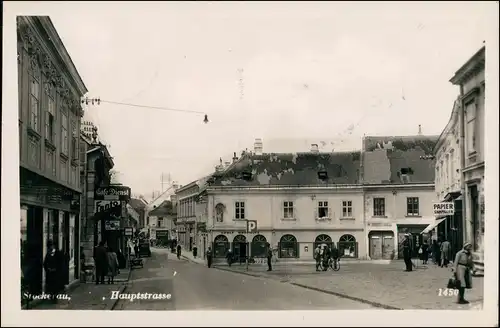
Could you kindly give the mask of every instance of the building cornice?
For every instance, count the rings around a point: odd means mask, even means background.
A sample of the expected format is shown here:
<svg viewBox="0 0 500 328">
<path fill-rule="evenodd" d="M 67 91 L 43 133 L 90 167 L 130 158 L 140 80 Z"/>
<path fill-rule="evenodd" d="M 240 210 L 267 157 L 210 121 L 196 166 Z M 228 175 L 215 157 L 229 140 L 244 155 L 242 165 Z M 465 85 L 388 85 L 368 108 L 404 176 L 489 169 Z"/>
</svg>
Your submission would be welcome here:
<svg viewBox="0 0 500 328">
<path fill-rule="evenodd" d="M 83 110 L 80 99 L 87 91 L 87 90 L 70 59 L 71 66 L 66 63 L 61 52 L 62 50 L 69 57 L 59 37 L 52 26 L 53 33 L 49 33 L 44 25 L 51 24 L 49 17 L 27 16 L 19 16 L 17 22 L 18 42 L 29 55 L 30 67 L 37 67 L 46 78 L 47 86 L 50 87 L 54 86 L 57 92 L 61 97 L 63 107 L 69 108 L 79 116 L 83 118 Z M 56 38 L 60 44 L 61 50 L 54 43 Z M 74 75 L 76 73 L 81 85 L 76 82 Z"/>
<path fill-rule="evenodd" d="M 459 85 L 469 80 L 472 76 L 476 75 L 479 71 L 484 71 L 485 67 L 485 46 L 484 46 L 470 58 L 455 74 L 449 81 L 450 82 L 455 85 Z"/>
</svg>

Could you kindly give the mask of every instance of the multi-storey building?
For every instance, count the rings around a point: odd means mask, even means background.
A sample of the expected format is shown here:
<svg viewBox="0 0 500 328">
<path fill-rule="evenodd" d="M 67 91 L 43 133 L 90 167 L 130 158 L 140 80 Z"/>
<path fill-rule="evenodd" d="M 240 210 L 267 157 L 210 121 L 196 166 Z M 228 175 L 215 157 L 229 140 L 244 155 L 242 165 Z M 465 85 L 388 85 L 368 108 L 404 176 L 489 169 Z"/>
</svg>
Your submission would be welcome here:
<svg viewBox="0 0 500 328">
<path fill-rule="evenodd" d="M 145 227 L 145 210 L 146 206 L 148 203 L 142 198 L 131 198 L 129 203 L 132 207 L 139 215 L 138 224 L 138 228 L 139 230 Z"/>
<path fill-rule="evenodd" d="M 484 152 L 485 138 L 485 68 L 485 47 L 483 47 L 470 58 L 455 74 L 451 79 L 451 83 L 460 87 L 460 114 L 459 118 L 461 130 L 460 138 L 462 143 L 461 151 L 462 187 L 462 197 L 464 197 L 464 210 L 463 214 L 464 230 L 464 238 L 472 243 L 478 267 L 482 265 L 484 257 L 484 174 L 485 156 Z"/>
<path fill-rule="evenodd" d="M 360 166 L 360 152 L 332 153 L 319 153 L 317 145 L 312 145 L 311 152 L 303 153 L 263 153 L 260 138 L 255 144 L 254 152 L 244 152 L 241 157 L 222 172 L 215 172 L 208 180 L 208 220 L 207 227 L 214 245 L 215 257 L 222 257 L 230 246 L 236 256 L 243 258 L 248 255 L 254 257 L 265 257 L 269 246 L 277 250 L 277 254 L 280 258 L 313 260 L 314 246 L 319 243 L 337 243 L 344 257 L 365 258 L 366 254 L 363 214 L 363 188 L 359 180 Z M 247 232 L 247 220 L 257 220 L 257 231 Z"/>
<path fill-rule="evenodd" d="M 149 213 L 149 229 L 150 237 L 154 242 L 152 243 L 159 244 L 165 244 L 169 240 L 174 239 L 175 233 L 175 222 L 176 214 L 175 210 L 174 201 L 166 200 L 151 211 Z"/>
<path fill-rule="evenodd" d="M 424 160 L 425 156 L 431 155 L 438 136 L 426 136 L 420 135 L 400 137 L 367 137 L 363 138 L 362 166 L 364 193 L 364 216 L 366 220 L 367 251 L 371 259 L 394 259 L 402 256 L 399 246 L 405 233 L 412 233 L 413 239 L 413 256 L 417 255 L 419 245 L 430 237 L 422 232 L 436 221 L 433 215 L 433 204 L 436 200 L 434 188 L 434 160 Z"/>
<path fill-rule="evenodd" d="M 152 223 L 157 223 L 151 221 L 155 219 L 150 218 L 149 213 L 162 204 L 166 200 L 172 201 L 171 197 L 175 195 L 175 191 L 180 187 L 177 183 L 173 183 L 163 192 L 157 197 L 152 200 L 151 202 L 147 203 L 144 209 L 145 222 L 145 226 L 144 230 L 147 231 L 148 238 L 152 238 L 151 231 Z"/>
<path fill-rule="evenodd" d="M 434 157 L 436 165 L 435 170 L 435 185 L 436 199 L 441 203 L 454 203 L 454 209 L 453 214 L 441 216 L 436 216 L 437 236 L 447 240 L 451 243 L 451 252 L 450 256 L 453 258 L 457 251 L 460 250 L 463 244 L 463 232 L 464 228 L 462 220 L 461 171 L 461 161 L 460 120 L 461 102 L 458 98 L 454 103 L 450 119 L 440 136 L 434 150 Z"/>
<path fill-rule="evenodd" d="M 79 155 L 80 123 L 83 112 L 80 100 L 87 90 L 59 36 L 49 17 L 41 16 L 17 16 L 17 36 L 19 124 L 19 141 L 22 250 L 22 266 L 29 261 L 42 261 L 48 239 L 53 240 L 57 247 L 63 251 L 66 256 L 64 282 L 69 283 L 75 280 L 78 276 L 77 266 L 79 255 L 78 243 L 79 217 L 80 208 L 78 204 L 81 192 L 79 169 L 80 161 Z M 38 266 L 31 282 L 33 290 L 42 291 L 44 283 L 43 268 Z"/>
<path fill-rule="evenodd" d="M 180 188 L 176 192 L 176 199 L 178 208 L 177 213 L 176 227 L 178 242 L 187 250 L 191 251 L 196 246 L 200 254 L 204 254 L 208 244 L 206 230 L 206 223 L 208 214 L 206 192 L 207 182 L 211 175 L 194 181 Z"/>
</svg>

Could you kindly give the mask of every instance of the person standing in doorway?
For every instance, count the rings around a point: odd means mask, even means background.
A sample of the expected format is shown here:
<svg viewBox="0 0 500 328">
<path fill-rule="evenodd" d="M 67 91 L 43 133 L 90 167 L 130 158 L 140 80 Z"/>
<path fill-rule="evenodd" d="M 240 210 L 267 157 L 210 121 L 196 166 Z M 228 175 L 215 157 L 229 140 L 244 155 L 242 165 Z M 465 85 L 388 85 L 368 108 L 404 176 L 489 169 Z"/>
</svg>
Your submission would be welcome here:
<svg viewBox="0 0 500 328">
<path fill-rule="evenodd" d="M 405 235 L 404 239 L 402 243 L 403 251 L 403 257 L 405 264 L 406 267 L 405 271 L 407 272 L 411 272 L 412 270 L 411 251 L 411 246 L 410 239 L 408 234 L 405 234 Z"/>
<path fill-rule="evenodd" d="M 50 298 L 53 303 L 57 303 L 57 295 L 63 288 L 62 277 L 63 256 L 61 252 L 57 250 L 52 240 L 47 241 L 47 253 L 45 257 L 43 265 L 46 275 L 46 288 L 47 292 L 50 296 Z"/>
<path fill-rule="evenodd" d="M 450 242 L 446 239 L 445 238 L 440 247 L 441 255 L 441 267 L 447 267 L 449 263 L 449 255 L 451 246 Z"/>
<path fill-rule="evenodd" d="M 266 271 L 272 271 L 272 257 L 273 255 L 272 250 L 270 244 L 267 244 L 267 260 L 268 270 Z"/>
<path fill-rule="evenodd" d="M 211 268 L 212 262 L 212 250 L 210 246 L 209 246 L 206 252 L 207 264 L 208 268 Z"/>
<path fill-rule="evenodd" d="M 472 289 L 472 272 L 474 269 L 474 265 L 471 252 L 472 248 L 472 244 L 467 241 L 464 245 L 462 250 L 457 253 L 455 258 L 454 265 L 454 269 L 456 278 L 459 282 L 459 293 L 457 303 L 462 304 L 468 304 L 469 302 L 465 300 L 464 296 L 465 292 L 465 289 Z"/>
<path fill-rule="evenodd" d="M 94 257 L 96 272 L 96 285 L 100 284 L 98 283 L 104 284 L 104 279 L 107 273 L 108 269 L 108 260 L 107 251 L 104 245 L 105 245 L 104 241 L 100 241 L 98 247 L 96 247 Z"/>
</svg>

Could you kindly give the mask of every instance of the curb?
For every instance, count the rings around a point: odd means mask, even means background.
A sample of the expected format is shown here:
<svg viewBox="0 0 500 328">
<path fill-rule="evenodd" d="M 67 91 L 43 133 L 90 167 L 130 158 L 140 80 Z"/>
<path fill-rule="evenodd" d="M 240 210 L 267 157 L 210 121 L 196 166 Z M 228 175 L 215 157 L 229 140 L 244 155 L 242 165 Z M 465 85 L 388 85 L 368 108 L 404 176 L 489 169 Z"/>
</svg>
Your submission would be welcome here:
<svg viewBox="0 0 500 328">
<path fill-rule="evenodd" d="M 128 285 L 128 280 L 129 282 L 132 272 L 132 270 L 130 270 L 127 278 L 127 282 L 126 282 L 120 287 L 119 294 L 122 294 L 126 289 Z M 118 301 L 121 299 L 117 298 L 113 303 L 111 306 L 110 311 L 113 311 L 118 303 Z"/>
<path fill-rule="evenodd" d="M 274 279 L 271 277 L 267 277 L 262 275 L 251 273 L 244 271 L 236 271 L 223 267 L 219 267 L 215 266 L 212 268 L 219 270 L 233 273 L 245 275 L 259 278 Z"/>
<path fill-rule="evenodd" d="M 297 283 L 293 282 L 290 282 L 290 284 L 307 289 L 308 289 L 324 293 L 329 294 L 340 297 L 367 304 L 377 307 L 389 310 L 404 310 L 401 308 L 399 308 L 387 305 L 380 303 L 367 300 L 359 298 L 336 292 L 330 291 Z"/>
</svg>

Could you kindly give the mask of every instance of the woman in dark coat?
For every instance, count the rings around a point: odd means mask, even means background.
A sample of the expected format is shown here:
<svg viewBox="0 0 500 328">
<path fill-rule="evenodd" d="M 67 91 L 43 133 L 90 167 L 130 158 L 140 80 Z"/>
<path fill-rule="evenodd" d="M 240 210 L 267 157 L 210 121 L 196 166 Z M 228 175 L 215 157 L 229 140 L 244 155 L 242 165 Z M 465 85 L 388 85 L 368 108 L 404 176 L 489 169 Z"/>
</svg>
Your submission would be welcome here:
<svg viewBox="0 0 500 328">
<path fill-rule="evenodd" d="M 427 264 L 429 255 L 429 246 L 427 243 L 427 241 L 423 241 L 425 242 L 421 245 L 421 249 L 420 258 L 423 263 L 423 264 Z"/>
</svg>

